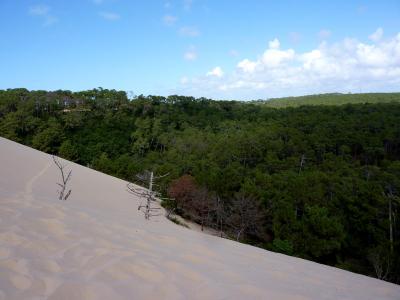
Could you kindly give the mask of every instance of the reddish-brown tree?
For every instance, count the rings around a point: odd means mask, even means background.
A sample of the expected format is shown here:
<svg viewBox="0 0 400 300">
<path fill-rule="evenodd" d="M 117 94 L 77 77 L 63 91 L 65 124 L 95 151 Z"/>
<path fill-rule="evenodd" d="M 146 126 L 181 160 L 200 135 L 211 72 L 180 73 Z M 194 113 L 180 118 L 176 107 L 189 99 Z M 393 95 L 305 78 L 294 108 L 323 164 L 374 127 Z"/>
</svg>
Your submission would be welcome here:
<svg viewBox="0 0 400 300">
<path fill-rule="evenodd" d="M 184 175 L 172 182 L 168 191 L 169 197 L 174 198 L 176 202 L 177 208 L 183 212 L 185 212 L 186 216 L 197 222 L 201 225 L 201 230 L 203 230 L 205 225 L 206 227 L 211 218 L 211 213 L 215 208 L 216 206 L 214 202 L 215 198 L 210 195 L 207 188 L 198 186 L 194 178 L 190 175 Z"/>
<path fill-rule="evenodd" d="M 173 181 L 170 186 L 168 190 L 168 195 L 176 201 L 177 208 L 181 210 L 186 211 L 193 209 L 193 201 L 197 191 L 197 185 L 194 178 L 190 175 L 184 175 L 179 178 Z"/>
</svg>

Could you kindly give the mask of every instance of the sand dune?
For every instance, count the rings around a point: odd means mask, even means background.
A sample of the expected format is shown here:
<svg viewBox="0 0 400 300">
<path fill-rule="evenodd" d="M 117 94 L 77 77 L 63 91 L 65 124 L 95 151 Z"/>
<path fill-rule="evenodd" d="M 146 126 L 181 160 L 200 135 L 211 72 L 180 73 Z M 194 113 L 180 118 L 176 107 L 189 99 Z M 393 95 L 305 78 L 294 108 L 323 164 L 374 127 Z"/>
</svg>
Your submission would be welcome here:
<svg viewBox="0 0 400 300">
<path fill-rule="evenodd" d="M 66 201 L 58 201 L 57 193 L 58 170 L 51 160 L 51 156 L 7 140 L 0 137 L 0 299 L 209 299 L 400 299 L 400 286 L 323 265 L 262 250 L 257 248 L 193 231 L 171 223 L 162 216 L 146 221 L 137 207 L 140 200 L 127 193 L 125 188 L 126 182 L 69 162 L 68 167 L 72 169 L 72 196 Z"/>
</svg>

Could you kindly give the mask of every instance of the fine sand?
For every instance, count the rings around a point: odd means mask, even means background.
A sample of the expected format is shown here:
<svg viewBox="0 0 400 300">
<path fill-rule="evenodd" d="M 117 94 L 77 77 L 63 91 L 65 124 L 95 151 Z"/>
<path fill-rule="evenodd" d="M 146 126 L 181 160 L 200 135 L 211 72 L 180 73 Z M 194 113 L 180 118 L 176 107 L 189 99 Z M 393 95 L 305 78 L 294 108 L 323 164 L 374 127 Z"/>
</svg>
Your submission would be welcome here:
<svg viewBox="0 0 400 300">
<path fill-rule="evenodd" d="M 148 222 L 137 208 L 140 201 L 126 191 L 126 182 L 69 162 L 65 162 L 72 171 L 71 187 L 73 192 L 67 201 L 58 201 L 56 183 L 59 179 L 59 172 L 49 155 L 7 140 L 0 137 L 0 299 L 198 299 L 369 299 L 373 300 L 400 299 L 400 286 L 338 269 L 275 253 L 190 230 L 169 221 L 163 216 L 155 217 Z"/>
</svg>

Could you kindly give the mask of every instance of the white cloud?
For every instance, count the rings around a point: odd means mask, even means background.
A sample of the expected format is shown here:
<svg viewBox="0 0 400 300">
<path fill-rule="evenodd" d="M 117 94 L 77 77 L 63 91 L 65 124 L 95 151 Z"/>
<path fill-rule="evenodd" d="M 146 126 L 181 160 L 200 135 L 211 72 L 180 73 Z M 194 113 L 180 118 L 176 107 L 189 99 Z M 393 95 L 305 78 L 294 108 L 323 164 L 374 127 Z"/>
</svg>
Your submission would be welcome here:
<svg viewBox="0 0 400 300">
<path fill-rule="evenodd" d="M 33 16 L 36 17 L 41 18 L 43 22 L 43 26 L 49 26 L 57 22 L 58 20 L 59 19 L 50 13 L 51 9 L 49 6 L 45 5 L 37 5 L 29 8 L 28 13 Z"/>
<path fill-rule="evenodd" d="M 252 99 L 305 94 L 335 92 L 355 92 L 398 91 L 400 84 L 400 33 L 395 36 L 367 43 L 348 38 L 336 43 L 323 42 L 313 49 L 297 52 L 293 49 L 282 49 L 278 39 L 269 42 L 269 47 L 254 59 L 246 58 L 236 62 L 236 68 L 233 72 L 225 73 L 221 76 L 215 76 L 219 72 L 215 69 L 202 76 L 194 77 L 186 83 L 185 88 L 180 92 L 200 96 L 217 97 L 223 99 Z"/>
<path fill-rule="evenodd" d="M 279 49 L 280 47 L 280 43 L 278 39 L 276 37 L 275 39 L 269 42 L 269 48 L 272 49 Z"/>
<path fill-rule="evenodd" d="M 356 54 L 357 52 L 357 57 L 360 63 L 367 66 L 378 67 L 384 67 L 390 65 L 392 59 L 396 57 L 392 57 L 390 51 L 387 51 L 386 47 L 378 47 L 375 45 L 368 45 L 360 43 L 357 46 Z"/>
<path fill-rule="evenodd" d="M 309 52 L 307 52 L 303 54 L 299 57 L 301 59 L 303 63 L 303 67 L 306 69 L 310 69 L 314 67 L 318 62 L 322 60 L 322 54 L 321 50 L 317 49 L 316 49 Z"/>
<path fill-rule="evenodd" d="M 222 69 L 220 69 L 222 68 L 218 66 L 205 74 L 208 76 L 212 76 L 219 77 L 219 78 L 223 76 L 224 73 Z"/>
<path fill-rule="evenodd" d="M 190 37 L 195 37 L 200 35 L 200 31 L 196 28 L 194 27 L 184 26 L 186 27 L 181 27 L 179 30 L 179 34 L 183 36 Z"/>
<path fill-rule="evenodd" d="M 174 25 L 177 20 L 177 17 L 170 15 L 166 15 L 163 17 L 163 21 L 167 26 L 171 26 Z"/>
<path fill-rule="evenodd" d="M 383 36 L 383 30 L 382 28 L 378 28 L 375 32 L 370 35 L 369 34 L 369 39 L 373 41 L 374 42 L 378 42 Z"/>
<path fill-rule="evenodd" d="M 273 49 L 269 49 L 264 52 L 264 53 L 262 57 L 262 61 L 265 66 L 273 68 L 278 67 L 282 64 L 293 59 L 295 54 L 294 49 L 282 50 Z"/>
<path fill-rule="evenodd" d="M 253 62 L 247 59 L 245 59 L 241 61 L 237 64 L 237 67 L 243 71 L 243 72 L 248 73 L 253 73 L 255 70 L 258 64 L 257 62 Z"/>
<path fill-rule="evenodd" d="M 321 29 L 318 33 L 318 37 L 319 39 L 324 40 L 328 39 L 331 35 L 331 31 L 326 29 Z"/>
<path fill-rule="evenodd" d="M 279 66 L 283 63 L 292 60 L 294 57 L 295 53 L 293 49 L 284 50 L 280 50 L 280 43 L 279 41 L 276 37 L 275 39 L 269 42 L 269 49 L 266 50 L 262 56 L 262 63 L 267 67 L 273 68 Z"/>
<path fill-rule="evenodd" d="M 120 19 L 122 17 L 118 14 L 113 12 L 99 12 L 99 16 L 106 20 L 111 21 L 116 21 Z"/>
<path fill-rule="evenodd" d="M 198 55 L 195 47 L 193 46 L 191 46 L 184 54 L 184 59 L 188 61 L 193 61 L 197 59 Z"/>
</svg>

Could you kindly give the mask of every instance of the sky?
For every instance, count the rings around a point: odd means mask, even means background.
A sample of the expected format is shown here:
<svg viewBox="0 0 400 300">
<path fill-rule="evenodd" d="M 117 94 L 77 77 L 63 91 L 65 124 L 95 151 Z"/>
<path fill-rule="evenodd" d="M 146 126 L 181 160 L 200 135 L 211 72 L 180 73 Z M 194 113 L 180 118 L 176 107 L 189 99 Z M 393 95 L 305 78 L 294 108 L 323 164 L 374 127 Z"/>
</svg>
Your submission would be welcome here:
<svg viewBox="0 0 400 300">
<path fill-rule="evenodd" d="M 290 0 L 271 1 L 266 0 L 22 0 L 0 0 L 0 89 L 23 87 L 32 90 L 55 90 L 62 89 L 76 91 L 100 87 L 127 91 L 132 95 L 186 95 L 216 99 L 250 100 L 335 92 L 347 93 L 400 91 L 400 0 L 353 1 L 349 0 Z"/>
</svg>

